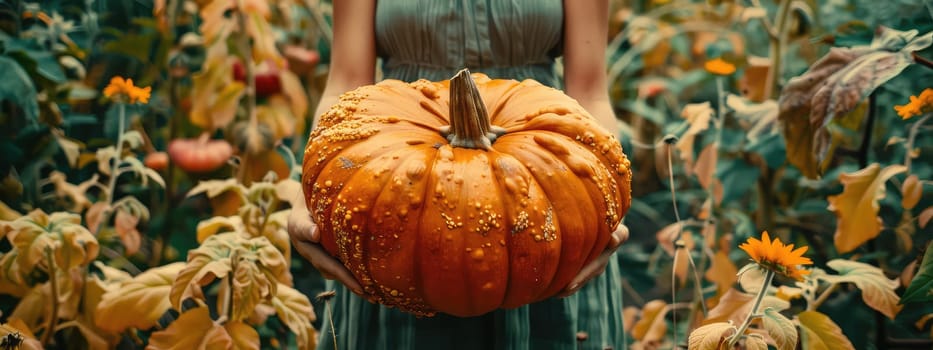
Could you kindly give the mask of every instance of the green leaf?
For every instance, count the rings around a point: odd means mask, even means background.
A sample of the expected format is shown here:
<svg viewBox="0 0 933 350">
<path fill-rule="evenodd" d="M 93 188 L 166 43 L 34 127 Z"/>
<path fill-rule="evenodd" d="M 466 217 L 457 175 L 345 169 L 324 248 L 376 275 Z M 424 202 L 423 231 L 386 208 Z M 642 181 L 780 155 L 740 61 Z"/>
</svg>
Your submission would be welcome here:
<svg viewBox="0 0 933 350">
<path fill-rule="evenodd" d="M 900 304 L 904 304 L 910 302 L 920 302 L 933 301 L 933 245 L 928 245 L 920 266 L 918 271 L 900 300 Z"/>
<path fill-rule="evenodd" d="M 718 162 L 716 172 L 716 176 L 722 184 L 727 184 L 723 189 L 723 194 L 722 201 L 727 202 L 747 196 L 752 189 L 756 184 L 761 171 L 759 167 L 753 166 L 740 159 L 723 159 Z"/>
<path fill-rule="evenodd" d="M 26 71 L 14 60 L 4 56 L 0 56 L 0 100 L 7 100 L 20 106 L 29 122 L 34 122 L 38 119 L 39 111 L 36 89 L 32 81 Z"/>
<path fill-rule="evenodd" d="M 837 271 L 839 275 L 824 275 L 823 278 L 832 283 L 838 283 L 847 282 L 855 284 L 862 292 L 863 301 L 870 307 L 893 319 L 900 310 L 899 299 L 894 290 L 898 288 L 899 284 L 897 280 L 891 280 L 886 277 L 880 268 L 864 263 L 842 259 L 835 259 L 826 263 L 829 267 Z"/>
<path fill-rule="evenodd" d="M 793 322 L 783 315 L 771 308 L 766 308 L 763 313 L 762 322 L 764 328 L 774 340 L 778 350 L 794 350 L 796 346 L 798 334 Z"/>
<path fill-rule="evenodd" d="M 724 322 L 716 322 L 699 327 L 690 333 L 688 340 L 688 349 L 705 350 L 718 350 L 727 336 L 726 332 L 730 331 L 734 332 L 735 328 L 732 324 Z"/>
<path fill-rule="evenodd" d="M 842 332 L 839 326 L 830 318 L 826 315 L 815 311 L 804 311 L 797 315 L 802 332 L 802 344 L 804 349 L 817 350 L 836 350 L 855 349 L 853 345 L 849 340 Z"/>
</svg>

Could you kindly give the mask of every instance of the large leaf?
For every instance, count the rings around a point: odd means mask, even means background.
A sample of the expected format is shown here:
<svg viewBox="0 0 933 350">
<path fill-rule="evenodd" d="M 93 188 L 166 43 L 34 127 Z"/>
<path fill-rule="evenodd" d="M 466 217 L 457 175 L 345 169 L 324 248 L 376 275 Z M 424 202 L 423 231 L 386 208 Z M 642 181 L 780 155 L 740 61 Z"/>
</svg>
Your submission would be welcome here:
<svg viewBox="0 0 933 350">
<path fill-rule="evenodd" d="M 718 304 L 710 310 L 704 323 L 723 322 L 731 321 L 735 324 L 740 324 L 751 311 L 751 309 L 754 305 L 754 295 L 743 293 L 733 288 L 728 290 L 720 299 Z M 771 308 L 779 311 L 789 309 L 790 303 L 786 301 L 770 295 L 766 295 L 759 306 L 759 311 L 765 308 Z"/>
<path fill-rule="evenodd" d="M 631 335 L 637 340 L 645 342 L 659 341 L 663 339 L 667 331 L 667 325 L 665 317 L 668 310 L 668 305 L 663 300 L 652 300 L 645 304 L 642 309 L 641 316 L 632 329 Z"/>
<path fill-rule="evenodd" d="M 39 111 L 36 88 L 26 71 L 14 60 L 8 57 L 0 56 L 0 101 L 7 101 L 19 105 L 28 121 L 34 122 L 38 119 Z"/>
<path fill-rule="evenodd" d="M 821 275 L 821 277 L 832 283 L 838 283 L 847 282 L 855 284 L 861 291 L 863 300 L 867 305 L 880 312 L 893 320 L 902 307 L 899 303 L 899 298 L 895 292 L 899 285 L 897 280 L 888 279 L 880 268 L 864 263 L 842 259 L 835 259 L 826 263 L 829 267 L 837 271 L 839 275 Z"/>
<path fill-rule="evenodd" d="M 240 350 L 256 350 L 260 349 L 260 340 L 258 332 L 251 326 L 240 321 L 233 321 L 225 324 L 224 327 L 227 333 L 231 336 L 233 343 L 233 349 Z"/>
<path fill-rule="evenodd" d="M 765 308 L 763 313 L 762 322 L 764 328 L 775 342 L 778 350 L 794 350 L 796 346 L 798 334 L 793 322 L 783 315 L 771 308 Z"/>
<path fill-rule="evenodd" d="M 97 240 L 85 227 L 81 226 L 81 219 L 80 215 L 63 212 L 57 212 L 49 215 L 38 209 L 11 222 L 0 222 L 0 231 L 4 232 L 18 253 L 16 262 L 20 267 L 20 272 L 27 273 L 37 266 L 46 259 L 46 250 L 51 250 L 57 267 L 64 270 L 83 265 L 87 265 L 97 257 L 99 248 Z"/>
<path fill-rule="evenodd" d="M 732 324 L 724 322 L 718 322 L 705 325 L 696 329 L 690 333 L 688 340 L 688 348 L 698 350 L 718 350 L 721 346 L 729 334 L 735 331 L 735 328 Z"/>
<path fill-rule="evenodd" d="M 713 257 L 709 268 L 705 273 L 705 278 L 715 283 L 717 287 L 718 294 L 723 294 L 731 288 L 735 281 L 738 270 L 734 263 L 731 260 L 726 252 L 722 251 L 717 251 Z"/>
<path fill-rule="evenodd" d="M 933 301 L 933 245 L 928 245 L 919 269 L 901 299 L 900 303 Z"/>
<path fill-rule="evenodd" d="M 913 62 L 912 53 L 930 46 L 933 41 L 933 32 L 918 37 L 916 31 L 901 32 L 882 27 L 877 34 L 871 46 L 862 46 L 850 48 L 834 48 L 826 55 L 816 62 L 802 75 L 791 79 L 781 93 L 779 118 L 784 126 L 788 160 L 800 169 L 805 176 L 813 178 L 820 176 L 822 168 L 819 164 L 831 157 L 827 126 L 837 117 L 852 111 L 874 90 L 900 73 Z"/>
<path fill-rule="evenodd" d="M 316 316 L 308 298 L 300 292 L 284 284 L 279 284 L 276 295 L 272 298 L 272 303 L 278 317 L 296 336 L 298 345 L 300 349 L 314 349 L 316 346 L 316 333 L 311 323 L 316 320 Z"/>
<path fill-rule="evenodd" d="M 239 232 L 228 232 L 210 236 L 196 249 L 189 251 L 187 264 L 179 273 L 173 284 L 169 297 L 173 306 L 178 310 L 182 301 L 188 298 L 206 300 L 202 288 L 220 279 L 233 279 L 228 283 L 223 283 L 223 293 L 230 293 L 228 286 L 232 286 L 234 310 L 232 320 L 243 320 L 251 314 L 254 307 L 264 300 L 270 300 L 276 293 L 277 282 L 291 285 L 291 276 L 283 254 L 264 237 L 246 238 Z"/>
<path fill-rule="evenodd" d="M 101 303 L 97 305 L 97 314 L 96 323 L 99 328 L 113 332 L 121 332 L 127 328 L 148 329 L 156 325 L 159 318 L 172 306 L 168 298 L 173 282 L 178 274 L 186 266 L 182 261 L 150 269 L 121 284 L 118 288 L 108 291 L 103 297 Z M 138 310 L 135 312 L 127 312 L 127 310 Z"/>
<path fill-rule="evenodd" d="M 891 165 L 883 169 L 875 162 L 864 169 L 851 173 L 840 174 L 839 180 L 845 187 L 841 194 L 827 197 L 829 204 L 828 209 L 834 212 L 837 217 L 837 227 L 834 237 L 835 246 L 840 253 L 846 253 L 851 251 L 866 242 L 878 236 L 882 229 L 883 224 L 882 219 L 878 216 L 879 208 L 878 200 L 885 198 L 885 183 L 889 178 L 907 170 L 903 165 Z"/>
<path fill-rule="evenodd" d="M 211 320 L 209 308 L 205 307 L 197 307 L 183 313 L 165 329 L 153 333 L 149 340 L 149 344 L 145 349 L 150 350 L 226 350 L 231 348 L 234 344 L 232 339 L 224 327 Z"/>
<path fill-rule="evenodd" d="M 803 348 L 811 350 L 841 350 L 856 349 L 849 340 L 842 332 L 839 326 L 830 318 L 826 315 L 816 311 L 803 311 L 797 315 L 801 331 Z"/>
</svg>

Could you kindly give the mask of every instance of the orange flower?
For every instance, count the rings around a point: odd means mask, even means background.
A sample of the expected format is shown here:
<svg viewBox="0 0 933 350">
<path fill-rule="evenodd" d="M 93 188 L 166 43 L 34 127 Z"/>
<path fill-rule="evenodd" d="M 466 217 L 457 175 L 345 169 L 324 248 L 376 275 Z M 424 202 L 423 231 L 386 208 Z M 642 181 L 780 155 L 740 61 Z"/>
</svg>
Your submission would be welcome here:
<svg viewBox="0 0 933 350">
<path fill-rule="evenodd" d="M 896 106 L 894 108 L 899 116 L 900 116 L 905 120 L 918 115 L 932 111 L 933 111 L 933 89 L 927 88 L 917 96 L 910 96 L 910 102 L 904 105 Z"/>
<path fill-rule="evenodd" d="M 787 245 L 783 244 L 778 237 L 773 240 L 771 240 L 767 231 L 763 232 L 761 241 L 752 237 L 738 247 L 743 250 L 761 267 L 791 278 L 798 280 L 802 280 L 804 275 L 808 275 L 811 271 L 799 269 L 799 265 L 809 265 L 813 262 L 808 258 L 802 256 L 808 249 L 807 245 L 794 250 L 794 244 Z"/>
<path fill-rule="evenodd" d="M 720 75 L 729 75 L 735 72 L 737 68 L 733 64 L 726 61 L 721 58 L 717 58 L 712 60 L 707 61 L 704 65 L 705 70 L 713 74 Z"/>
<path fill-rule="evenodd" d="M 130 103 L 147 103 L 150 97 L 151 87 L 142 88 L 134 86 L 132 79 L 125 79 L 119 76 L 115 76 L 111 80 L 109 85 L 105 88 L 103 92 L 106 97 L 111 98 L 115 96 L 120 96 L 125 99 Z"/>
</svg>

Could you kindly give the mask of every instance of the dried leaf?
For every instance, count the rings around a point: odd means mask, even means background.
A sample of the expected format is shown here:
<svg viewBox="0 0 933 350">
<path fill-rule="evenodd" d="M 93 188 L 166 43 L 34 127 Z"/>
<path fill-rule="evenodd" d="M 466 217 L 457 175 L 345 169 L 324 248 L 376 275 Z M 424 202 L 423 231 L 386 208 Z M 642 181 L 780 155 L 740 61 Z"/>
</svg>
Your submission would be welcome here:
<svg viewBox="0 0 933 350">
<path fill-rule="evenodd" d="M 84 146 L 80 141 L 65 137 L 66 136 L 56 135 L 56 139 L 58 143 L 59 147 L 65 155 L 68 161 L 69 165 L 73 168 L 77 166 L 77 161 Z"/>
<path fill-rule="evenodd" d="M 710 310 L 704 324 L 715 322 L 724 322 L 731 321 L 735 324 L 741 324 L 750 311 L 754 303 L 754 295 L 743 293 L 734 288 L 728 290 L 720 299 L 718 304 Z M 790 307 L 790 303 L 784 300 L 768 295 L 762 301 L 759 309 L 770 307 L 776 310 L 785 310 Z"/>
<path fill-rule="evenodd" d="M 933 207 L 929 207 L 925 209 L 918 215 L 918 226 L 923 230 L 933 217 Z"/>
<path fill-rule="evenodd" d="M 5 231 L 9 240 L 18 252 L 16 263 L 27 273 L 40 264 L 46 257 L 46 250 L 52 250 L 56 265 L 62 270 L 66 271 L 72 268 L 88 264 L 96 258 L 99 250 L 97 239 L 82 225 L 80 215 L 63 212 L 57 212 L 50 215 L 39 209 L 11 222 L 0 222 L 0 230 Z"/>
<path fill-rule="evenodd" d="M 775 342 L 778 350 L 794 350 L 796 346 L 798 336 L 797 331 L 793 323 L 788 318 L 771 308 L 765 308 L 763 313 L 762 322 L 763 327 Z"/>
<path fill-rule="evenodd" d="M 720 296 L 730 289 L 735 281 L 738 270 L 735 265 L 731 260 L 726 252 L 721 251 L 717 251 L 713 257 L 709 268 L 705 274 L 705 278 L 715 283 L 717 287 L 718 293 Z"/>
<path fill-rule="evenodd" d="M 314 349 L 316 346 L 316 333 L 311 323 L 316 320 L 316 316 L 308 298 L 300 292 L 284 284 L 279 284 L 276 293 L 271 302 L 279 319 L 296 335 L 298 345 L 300 349 Z"/>
<path fill-rule="evenodd" d="M 233 343 L 233 349 L 238 350 L 256 350 L 260 349 L 260 340 L 258 332 L 251 326 L 240 321 L 231 321 L 224 324 L 224 328 L 230 336 Z"/>
<path fill-rule="evenodd" d="M 101 201 L 102 202 L 97 202 L 90 206 L 85 213 L 85 220 L 90 231 L 93 232 L 99 232 L 100 224 L 107 218 L 103 215 L 110 210 L 111 206 L 107 202 Z"/>
<path fill-rule="evenodd" d="M 749 334 L 749 336 L 745 338 L 745 346 L 746 350 L 768 350 L 769 348 L 767 342 L 758 334 Z"/>
<path fill-rule="evenodd" d="M 137 228 L 139 222 L 139 218 L 122 209 L 118 209 L 115 216 L 114 223 L 114 228 L 125 248 L 126 255 L 132 255 L 139 251 L 141 244 L 141 235 Z"/>
<path fill-rule="evenodd" d="M 803 311 L 796 316 L 802 332 L 802 340 L 803 348 L 814 350 L 837 350 L 856 349 L 853 345 L 843 333 L 839 326 L 830 318 L 824 314 L 816 311 Z"/>
<path fill-rule="evenodd" d="M 97 312 L 96 325 L 102 329 L 112 332 L 121 332 L 129 328 L 145 330 L 157 325 L 157 322 L 164 312 L 171 308 L 168 296 L 175 278 L 186 265 L 182 262 L 177 262 L 147 270 L 104 294 L 100 303 L 96 308 Z M 129 314 L 127 310 L 138 310 Z"/>
<path fill-rule="evenodd" d="M 304 123 L 309 107 L 307 94 L 301 81 L 296 75 L 289 70 L 282 70 L 279 77 L 282 85 L 282 93 L 287 97 L 292 115 L 294 120 L 294 129 L 299 130 L 304 130 Z"/>
<path fill-rule="evenodd" d="M 252 54 L 253 58 L 256 62 L 271 61 L 281 68 L 284 65 L 285 61 L 278 51 L 276 44 L 276 36 L 268 22 L 261 13 L 255 12 L 248 12 L 246 20 L 246 30 L 248 34 L 252 39 Z"/>
<path fill-rule="evenodd" d="M 704 189 L 708 189 L 713 182 L 716 170 L 718 154 L 718 144 L 714 142 L 707 145 L 701 152 L 694 167 L 693 173 L 694 171 L 700 184 Z"/>
<path fill-rule="evenodd" d="M 668 308 L 666 303 L 661 300 L 652 300 L 645 304 L 642 310 L 641 317 L 635 324 L 632 329 L 632 336 L 637 340 L 645 342 L 659 341 L 663 339 L 667 331 L 667 324 L 665 318 Z"/>
<path fill-rule="evenodd" d="M 211 318 L 207 307 L 197 307 L 183 313 L 169 325 L 166 329 L 152 333 L 146 350 L 223 350 L 230 349 L 234 344 L 232 339 L 224 327 L 215 323 Z"/>
<path fill-rule="evenodd" d="M 678 279 L 681 285 L 685 284 L 690 273 L 690 268 L 691 252 L 695 247 L 695 242 L 690 231 L 682 233 L 680 242 L 674 242 L 681 248 L 676 248 L 674 257 L 673 272 Z"/>
<path fill-rule="evenodd" d="M 709 102 L 703 102 L 705 103 L 689 104 L 683 108 L 681 115 L 689 125 L 688 129 L 680 136 L 676 144 L 676 147 L 688 173 L 693 169 L 693 152 L 696 136 L 708 128 L 715 112 L 711 107 Z"/>
<path fill-rule="evenodd" d="M 840 253 L 850 252 L 862 244 L 874 238 L 881 232 L 883 224 L 882 219 L 878 216 L 879 206 L 878 201 L 885 196 L 885 183 L 890 177 L 907 170 L 903 165 L 891 165 L 883 169 L 875 162 L 864 169 L 853 173 L 841 174 L 839 180 L 845 187 L 841 194 L 827 197 L 829 204 L 828 209 L 834 212 L 837 217 L 837 229 L 834 236 L 834 242 L 837 249 Z"/>
<path fill-rule="evenodd" d="M 197 241 L 202 244 L 207 238 L 213 235 L 225 232 L 234 232 L 245 233 L 245 229 L 242 220 L 239 216 L 224 217 L 215 216 L 197 223 Z"/>
<path fill-rule="evenodd" d="M 689 336 L 688 341 L 688 348 L 698 350 L 719 350 L 724 341 L 727 337 L 736 331 L 735 327 L 732 324 L 724 322 L 718 322 L 702 326 L 692 331 Z"/>
<path fill-rule="evenodd" d="M 826 275 L 820 276 L 833 284 L 847 282 L 855 284 L 861 291 L 863 301 L 870 307 L 893 319 L 902 308 L 899 304 L 899 298 L 895 291 L 899 285 L 897 280 L 888 279 L 880 268 L 864 263 L 841 259 L 836 259 L 826 262 L 828 266 L 838 272 L 838 275 Z"/>
<path fill-rule="evenodd" d="M 913 209 L 919 202 L 922 196 L 923 188 L 922 184 L 919 180 L 918 176 L 914 174 L 910 174 L 904 181 L 901 188 L 902 196 L 902 207 L 908 210 Z"/>
<path fill-rule="evenodd" d="M 682 229 L 682 223 L 678 222 L 674 222 L 666 226 L 659 230 L 656 234 L 656 240 L 661 248 L 670 256 L 673 256 L 675 252 L 674 241 L 680 233 Z"/>
</svg>

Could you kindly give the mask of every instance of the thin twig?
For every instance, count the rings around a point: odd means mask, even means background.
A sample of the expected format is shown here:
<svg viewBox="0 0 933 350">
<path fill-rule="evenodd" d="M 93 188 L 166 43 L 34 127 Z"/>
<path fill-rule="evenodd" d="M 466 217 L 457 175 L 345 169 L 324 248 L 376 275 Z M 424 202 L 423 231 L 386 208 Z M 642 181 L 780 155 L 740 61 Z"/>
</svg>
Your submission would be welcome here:
<svg viewBox="0 0 933 350">
<path fill-rule="evenodd" d="M 912 58 L 914 59 L 915 63 L 917 63 L 925 67 L 933 69 L 933 60 L 928 59 L 919 55 L 916 51 L 912 53 Z"/>
<path fill-rule="evenodd" d="M 50 341 L 55 331 L 59 306 L 59 302 L 57 276 L 57 271 L 52 249 L 48 247 L 45 252 L 47 260 L 50 279 L 51 299 L 51 310 L 47 326 L 43 335 L 42 340 L 43 347 L 48 347 Z"/>
</svg>

